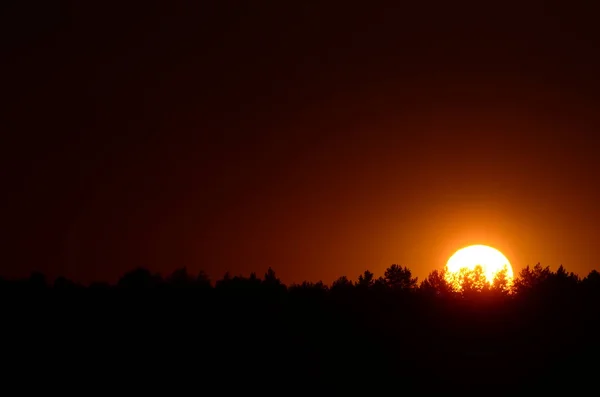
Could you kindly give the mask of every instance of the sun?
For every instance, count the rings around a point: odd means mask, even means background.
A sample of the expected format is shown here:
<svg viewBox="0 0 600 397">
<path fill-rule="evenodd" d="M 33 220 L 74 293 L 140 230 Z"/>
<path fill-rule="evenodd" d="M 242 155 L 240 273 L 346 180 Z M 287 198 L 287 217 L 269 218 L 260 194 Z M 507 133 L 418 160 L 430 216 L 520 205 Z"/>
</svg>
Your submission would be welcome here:
<svg viewBox="0 0 600 397">
<path fill-rule="evenodd" d="M 513 269 L 508 259 L 498 250 L 489 246 L 483 245 L 473 245 L 457 250 L 448 260 L 446 266 L 446 279 L 450 281 L 464 269 L 472 271 L 479 265 L 483 270 L 483 274 L 488 284 L 492 284 L 496 274 L 506 268 L 506 279 L 509 281 L 513 279 Z"/>
</svg>

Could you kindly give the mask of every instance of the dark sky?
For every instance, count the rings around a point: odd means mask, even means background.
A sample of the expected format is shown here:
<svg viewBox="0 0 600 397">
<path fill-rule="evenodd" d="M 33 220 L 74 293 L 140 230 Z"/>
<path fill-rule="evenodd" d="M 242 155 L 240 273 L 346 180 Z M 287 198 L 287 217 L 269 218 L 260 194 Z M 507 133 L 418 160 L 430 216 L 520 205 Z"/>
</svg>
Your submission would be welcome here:
<svg viewBox="0 0 600 397">
<path fill-rule="evenodd" d="M 506 253 L 517 271 L 527 264 L 563 265 L 583 275 L 599 265 L 600 193 L 598 183 L 600 136 L 600 39 L 594 2 L 523 2 L 417 2 L 413 5 L 370 2 L 263 2 L 259 1 L 119 2 L 10 2 L 2 8 L 2 123 L 1 127 L 2 225 L 1 274 L 12 277 L 36 270 L 82 280 L 114 280 L 123 272 L 140 265 L 165 274 L 182 265 L 194 272 L 204 269 L 215 279 L 228 270 L 235 274 L 262 273 L 271 265 L 285 282 L 320 279 L 329 282 L 341 274 L 354 278 L 368 267 L 378 275 L 393 262 L 410 267 L 420 277 L 442 266 L 454 250 L 469 244 L 486 243 Z"/>
</svg>

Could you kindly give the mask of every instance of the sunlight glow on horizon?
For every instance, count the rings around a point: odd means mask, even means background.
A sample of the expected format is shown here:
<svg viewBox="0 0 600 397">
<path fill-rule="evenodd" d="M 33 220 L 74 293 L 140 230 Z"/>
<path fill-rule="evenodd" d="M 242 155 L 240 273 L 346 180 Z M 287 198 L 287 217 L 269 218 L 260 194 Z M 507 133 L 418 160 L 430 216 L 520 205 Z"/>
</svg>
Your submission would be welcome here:
<svg viewBox="0 0 600 397">
<path fill-rule="evenodd" d="M 487 283 L 492 284 L 497 273 L 501 271 L 506 267 L 506 276 L 508 280 L 512 280 L 514 276 L 512 266 L 508 259 L 498 250 L 489 246 L 483 245 L 473 245 L 457 250 L 448 260 L 446 266 L 446 271 L 449 277 L 459 274 L 461 269 L 474 270 L 478 265 L 482 267 Z"/>
</svg>

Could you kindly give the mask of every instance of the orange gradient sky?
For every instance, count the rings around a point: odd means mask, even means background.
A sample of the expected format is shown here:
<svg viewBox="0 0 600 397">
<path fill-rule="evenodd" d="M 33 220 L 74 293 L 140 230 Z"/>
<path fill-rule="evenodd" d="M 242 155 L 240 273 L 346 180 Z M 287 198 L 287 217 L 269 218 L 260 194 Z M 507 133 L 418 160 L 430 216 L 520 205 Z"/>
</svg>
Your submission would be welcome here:
<svg viewBox="0 0 600 397">
<path fill-rule="evenodd" d="M 33 18 L 24 7 L 11 19 L 16 21 L 5 73 L 13 77 L 4 91 L 11 97 L 1 157 L 4 183 L 1 275 L 27 275 L 32 269 L 82 280 L 112 280 L 137 265 L 165 274 L 183 265 L 193 272 L 205 269 L 214 279 L 229 271 L 233 274 L 263 273 L 271 265 L 285 282 L 330 281 L 344 274 L 354 279 L 367 268 L 379 275 L 392 263 L 410 267 L 420 279 L 443 265 L 453 252 L 466 245 L 483 244 L 497 248 L 509 258 L 516 273 L 527 264 L 561 265 L 582 275 L 598 267 L 597 238 L 600 233 L 598 173 L 599 89 L 597 74 L 600 64 L 593 12 L 548 8 L 525 2 L 503 3 L 501 10 L 475 1 L 464 7 L 442 1 L 435 7 L 413 5 L 410 10 L 372 5 L 360 9 L 342 2 L 313 13 L 308 6 L 293 10 L 290 5 L 259 5 L 243 10 L 227 2 L 212 6 L 185 2 L 162 9 L 151 5 L 113 10 L 106 4 L 74 5 L 72 10 L 48 9 L 47 18 Z"/>
</svg>

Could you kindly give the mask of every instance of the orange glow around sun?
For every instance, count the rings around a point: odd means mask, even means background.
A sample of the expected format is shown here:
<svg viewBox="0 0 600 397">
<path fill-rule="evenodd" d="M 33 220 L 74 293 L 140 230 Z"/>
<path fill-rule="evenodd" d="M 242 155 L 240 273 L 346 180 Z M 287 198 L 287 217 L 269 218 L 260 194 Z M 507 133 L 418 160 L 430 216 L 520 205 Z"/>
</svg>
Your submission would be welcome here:
<svg viewBox="0 0 600 397">
<path fill-rule="evenodd" d="M 493 283 L 494 279 L 499 272 L 506 270 L 506 278 L 509 283 L 513 280 L 513 270 L 509 261 L 501 252 L 494 248 L 483 245 L 473 245 L 458 250 L 447 260 L 445 276 L 446 280 L 457 287 L 461 286 L 455 284 L 459 283 L 461 272 L 469 271 L 473 271 L 477 266 L 481 266 L 485 280 L 490 285 Z"/>
</svg>

